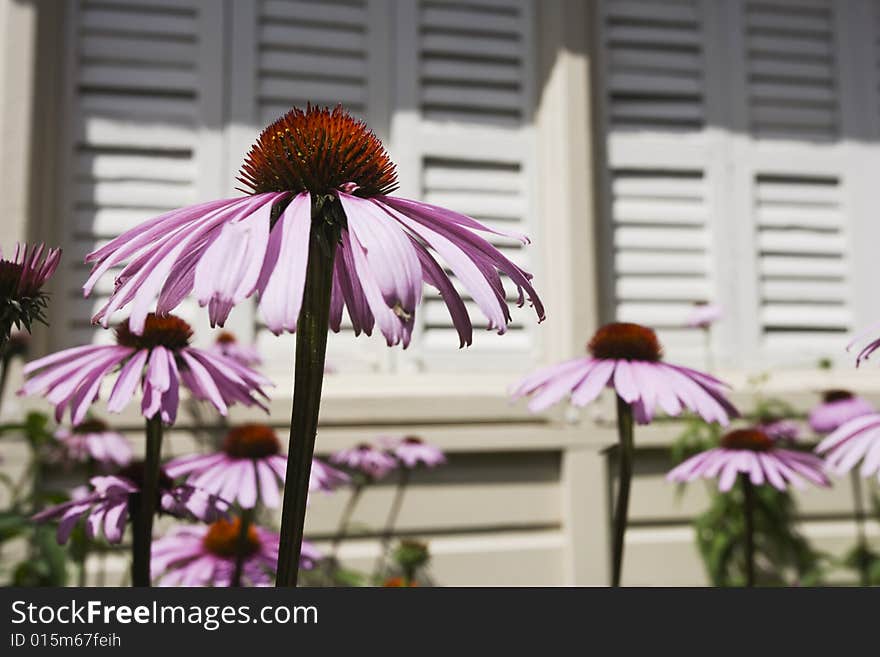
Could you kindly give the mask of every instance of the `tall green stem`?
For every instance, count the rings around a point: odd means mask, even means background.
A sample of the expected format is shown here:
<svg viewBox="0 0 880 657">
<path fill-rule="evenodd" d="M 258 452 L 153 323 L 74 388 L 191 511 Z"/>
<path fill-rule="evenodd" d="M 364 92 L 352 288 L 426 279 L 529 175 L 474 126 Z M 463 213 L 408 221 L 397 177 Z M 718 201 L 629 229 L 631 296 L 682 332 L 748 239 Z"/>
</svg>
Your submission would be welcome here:
<svg viewBox="0 0 880 657">
<path fill-rule="evenodd" d="M 868 549 L 865 531 L 865 523 L 866 517 L 862 495 L 861 478 L 857 469 L 853 469 L 851 477 L 855 511 L 855 517 L 857 529 L 857 555 L 860 586 L 870 586 L 870 578 L 868 558 Z"/>
<path fill-rule="evenodd" d="M 401 509 L 405 492 L 409 482 L 410 471 L 409 468 L 401 466 L 399 470 L 399 476 L 398 483 L 385 525 L 381 540 L 380 553 L 377 559 L 374 569 L 374 575 L 378 576 L 381 572 Z"/>
<path fill-rule="evenodd" d="M 246 556 L 247 543 L 249 530 L 253 522 L 254 514 L 254 508 L 249 509 L 242 509 L 240 516 L 240 528 L 237 540 L 235 567 L 230 585 L 232 587 L 240 587 L 241 583 L 243 567 Z"/>
<path fill-rule="evenodd" d="M 309 243 L 309 251 L 303 298 L 297 329 L 293 401 L 285 487 L 284 492 L 276 586 L 296 586 L 305 518 L 309 479 L 319 413 L 327 339 L 336 241 L 323 239 L 320 231 L 313 223 Z"/>
<path fill-rule="evenodd" d="M 354 487 L 341 515 L 337 530 L 331 542 L 331 556 L 336 557 L 339 545 L 348 534 L 351 518 L 366 485 L 358 482 Z"/>
<path fill-rule="evenodd" d="M 633 415 L 631 406 L 619 396 L 617 396 L 617 416 L 619 443 L 618 492 L 614 520 L 612 575 L 612 587 L 619 587 L 621 582 L 625 537 L 627 522 L 634 453 L 633 428 Z"/>
<path fill-rule="evenodd" d="M 140 492 L 133 505 L 132 514 L 133 529 L 132 585 L 136 587 L 149 587 L 151 582 L 150 569 L 150 562 L 153 521 L 159 496 L 159 482 L 162 434 L 163 429 L 160 415 L 158 413 L 146 421 L 146 447 L 143 478 Z"/>
<path fill-rule="evenodd" d="M 2 409 L 2 403 L 4 399 L 6 385 L 7 383 L 11 360 L 11 356 L 6 352 L 5 348 L 0 347 L 0 409 Z"/>
<path fill-rule="evenodd" d="M 750 478 L 747 474 L 742 474 L 741 478 L 744 500 L 745 553 L 745 561 L 746 587 L 755 587 L 755 558 L 754 535 L 754 488 Z"/>
</svg>

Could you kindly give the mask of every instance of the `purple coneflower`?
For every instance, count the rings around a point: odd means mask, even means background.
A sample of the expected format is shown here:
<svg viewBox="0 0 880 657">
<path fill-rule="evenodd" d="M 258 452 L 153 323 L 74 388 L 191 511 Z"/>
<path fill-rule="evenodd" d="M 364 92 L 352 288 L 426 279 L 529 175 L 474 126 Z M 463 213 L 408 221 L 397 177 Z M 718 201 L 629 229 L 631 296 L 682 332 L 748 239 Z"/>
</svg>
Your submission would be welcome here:
<svg viewBox="0 0 880 657">
<path fill-rule="evenodd" d="M 0 351 L 8 338 L 13 326 L 30 331 L 34 322 L 45 322 L 44 313 L 48 296 L 42 290 L 43 286 L 56 270 L 61 258 L 61 249 L 46 249 L 42 244 L 37 246 L 17 244 L 12 259 L 4 259 L 0 250 Z"/>
<path fill-rule="evenodd" d="M 527 242 L 527 238 L 490 228 L 467 216 L 436 206 L 388 195 L 397 187 L 397 172 L 378 137 L 340 107 L 333 110 L 308 107 L 304 111 L 295 108 L 264 129 L 244 161 L 239 178 L 249 196 L 208 202 L 167 213 L 130 230 L 86 257 L 95 266 L 83 290 L 88 295 L 98 280 L 113 267 L 127 262 L 116 280 L 115 291 L 94 318 L 106 326 L 114 312 L 131 303 L 129 323 L 134 333 L 140 333 L 151 306 L 161 315 L 173 310 L 191 291 L 208 311 L 212 325 L 223 325 L 232 307 L 256 293 L 263 320 L 273 333 L 297 332 L 294 394 L 278 573 L 279 585 L 295 585 L 309 479 L 321 395 L 328 328 L 339 331 L 345 308 L 356 334 L 370 334 L 376 325 L 389 345 L 409 343 L 424 282 L 436 288 L 447 305 L 462 346 L 472 342 L 472 324 L 463 300 L 446 271 L 450 269 L 487 319 L 487 327 L 503 333 L 511 319 L 502 274 L 517 288 L 519 306 L 530 300 L 540 321 L 545 312 L 527 274 L 482 236 L 491 233 Z"/>
<path fill-rule="evenodd" d="M 809 424 L 813 431 L 820 434 L 828 434 L 834 431 L 851 419 L 876 412 L 874 406 L 866 400 L 847 390 L 829 390 L 824 392 L 822 402 L 811 410 L 808 419 Z"/>
<path fill-rule="evenodd" d="M 103 378 L 119 367 L 119 375 L 108 398 L 107 407 L 110 412 L 121 412 L 132 399 L 139 386 L 143 391 L 141 409 L 145 418 L 149 419 L 158 414 L 166 424 L 175 422 L 179 400 L 179 388 L 181 381 L 196 399 L 209 401 L 225 417 L 229 405 L 236 402 L 266 408 L 256 396 L 267 397 L 261 386 L 272 385 L 265 377 L 233 360 L 190 345 L 192 330 L 186 322 L 173 315 L 162 317 L 151 314 L 147 317 L 142 335 L 134 334 L 124 322 L 116 328 L 116 345 L 90 345 L 70 348 L 28 363 L 24 369 L 27 379 L 21 390 L 22 394 L 43 394 L 56 408 L 56 418 L 59 422 L 69 405 L 73 424 L 82 423 L 89 408 L 98 396 Z"/>
<path fill-rule="evenodd" d="M 793 443 L 799 440 L 801 433 L 801 426 L 794 420 L 782 418 L 763 418 L 757 426 L 757 427 L 772 439 L 782 443 Z"/>
<path fill-rule="evenodd" d="M 243 540 L 241 533 L 241 519 L 235 518 L 231 520 L 220 519 L 209 526 L 180 526 L 153 543 L 152 575 L 159 586 L 200 586 L 227 587 L 232 585 L 237 561 L 240 560 L 240 584 L 254 586 L 269 586 L 273 582 L 278 553 L 279 535 L 263 527 L 252 525 L 248 526 Z M 321 555 L 311 544 L 304 542 L 299 567 L 306 569 L 312 568 Z"/>
<path fill-rule="evenodd" d="M 221 331 L 217 336 L 214 343 L 209 349 L 214 352 L 233 360 L 246 367 L 254 367 L 262 364 L 262 359 L 255 346 L 241 344 L 235 335 L 228 331 Z"/>
<path fill-rule="evenodd" d="M 818 433 L 830 433 L 816 448 L 816 452 L 824 455 L 827 468 L 838 475 L 851 471 L 851 485 L 855 513 L 858 554 L 863 555 L 869 553 L 865 525 L 867 518 L 862 490 L 861 477 L 869 477 L 877 474 L 880 481 L 880 416 L 869 402 L 846 391 L 835 390 L 826 392 L 822 403 L 810 413 L 810 424 Z M 860 557 L 857 562 L 861 586 L 871 585 L 870 561 Z M 863 459 L 860 471 L 853 469 L 857 462 Z"/>
<path fill-rule="evenodd" d="M 220 452 L 208 455 L 194 455 L 178 458 L 167 464 L 164 469 L 172 478 L 187 475 L 187 482 L 231 502 L 236 502 L 244 509 L 253 509 L 259 500 L 268 507 L 275 508 L 280 504 L 279 488 L 283 485 L 286 472 L 286 457 L 281 453 L 281 444 L 274 430 L 267 425 L 252 423 L 232 428 L 225 437 Z M 313 465 L 311 490 L 330 490 L 347 479 L 346 475 L 324 464 Z"/>
<path fill-rule="evenodd" d="M 737 411 L 725 397 L 725 385 L 713 376 L 685 367 L 662 362 L 662 348 L 653 329 L 630 323 L 611 323 L 599 329 L 588 344 L 589 356 L 581 357 L 539 370 L 525 378 L 511 390 L 514 397 L 533 396 L 528 408 L 533 412 L 543 411 L 570 394 L 572 404 L 581 407 L 593 401 L 606 386 L 613 387 L 618 396 L 631 406 L 638 423 L 650 423 L 658 407 L 669 415 L 677 416 L 686 408 L 700 415 L 704 420 L 727 425 L 731 416 L 737 416 Z"/>
<path fill-rule="evenodd" d="M 90 479 L 92 492 L 71 501 L 45 509 L 34 516 L 34 520 L 40 522 L 53 519 L 59 519 L 57 539 L 60 544 L 66 543 L 74 527 L 83 516 L 87 516 L 86 532 L 90 539 L 102 531 L 110 543 L 120 543 L 131 509 L 137 514 L 139 506 L 137 500 L 140 496 L 144 474 L 144 464 L 136 461 L 115 476 L 97 476 Z M 190 485 L 175 485 L 165 473 L 160 473 L 158 492 L 158 507 L 161 511 L 176 517 L 196 519 L 211 522 L 227 511 L 228 503 Z"/>
<path fill-rule="evenodd" d="M 383 443 L 393 456 L 406 468 L 413 469 L 420 463 L 428 467 L 433 467 L 446 463 L 446 458 L 441 448 L 426 442 L 417 436 L 405 436 L 407 437 L 385 439 Z"/>
<path fill-rule="evenodd" d="M 596 399 L 606 386 L 614 388 L 617 399 L 617 419 L 619 439 L 619 481 L 613 545 L 612 586 L 620 585 L 634 450 L 633 439 L 633 418 L 643 424 L 651 421 L 658 408 L 675 417 L 688 408 L 707 421 L 727 425 L 737 411 L 725 397 L 725 384 L 710 375 L 688 368 L 662 362 L 662 347 L 653 329 L 632 323 L 611 323 L 599 328 L 588 344 L 589 355 L 542 369 L 526 377 L 511 390 L 513 397 L 533 396 L 528 408 L 534 413 L 544 410 L 569 395 L 574 406 L 582 407 Z"/>
<path fill-rule="evenodd" d="M 753 487 L 768 484 L 781 491 L 786 491 L 789 486 L 804 488 L 805 479 L 819 486 L 829 486 L 830 482 L 825 474 L 822 461 L 811 454 L 779 447 L 777 441 L 758 427 L 731 431 L 722 437 L 720 446 L 706 450 L 684 461 L 667 474 L 668 481 L 689 482 L 699 478 L 719 478 L 719 490 L 727 493 L 738 479 L 741 483 L 743 496 L 743 513 L 745 525 L 746 586 L 754 586 L 754 492 Z"/>
<path fill-rule="evenodd" d="M 331 455 L 330 461 L 338 465 L 343 465 L 354 471 L 359 472 L 372 480 L 379 480 L 386 476 L 398 466 L 396 459 L 383 450 L 379 449 L 368 443 L 361 443 L 353 447 L 340 450 Z"/>
<path fill-rule="evenodd" d="M 156 493 L 159 480 L 163 423 L 170 424 L 175 421 L 179 403 L 179 388 L 182 381 L 194 398 L 209 401 L 225 416 L 228 406 L 234 402 L 265 407 L 256 396 L 267 397 L 261 387 L 272 384 L 256 372 L 230 359 L 190 346 L 192 331 L 188 323 L 173 315 L 161 317 L 149 313 L 140 334 L 134 333 L 126 322 L 116 328 L 116 345 L 103 346 L 91 345 L 64 350 L 30 363 L 23 369 L 28 378 L 21 390 L 22 394 L 43 393 L 56 408 L 56 418 L 60 421 L 68 405 L 74 425 L 82 422 L 90 406 L 98 396 L 104 377 L 119 367 L 119 373 L 106 405 L 110 412 L 120 412 L 131 400 L 139 386 L 142 390 L 141 410 L 146 420 L 144 494 L 141 498 L 142 508 L 134 520 L 132 581 L 135 586 L 149 586 L 150 578 L 149 561 Z"/>
<path fill-rule="evenodd" d="M 721 306 L 716 304 L 700 303 L 694 305 L 692 310 L 686 321 L 686 325 L 693 328 L 707 329 L 722 317 L 723 311 Z"/>
<path fill-rule="evenodd" d="M 853 418 L 839 427 L 822 441 L 816 448 L 816 452 L 823 455 L 827 466 L 834 473 L 839 475 L 851 471 L 858 462 L 862 461 L 860 472 L 863 477 L 880 476 L 880 413 L 874 412 Z"/>
<path fill-rule="evenodd" d="M 152 303 L 160 315 L 171 311 L 192 291 L 202 306 L 207 306 L 212 325 L 223 325 L 232 307 L 257 292 L 263 319 L 272 332 L 295 331 L 303 298 L 310 231 L 314 231 L 313 216 L 323 215 L 338 252 L 334 262 L 332 328 L 339 330 L 343 306 L 347 309 L 356 333 L 370 333 L 376 323 L 389 344 L 408 343 L 423 281 L 439 289 L 446 301 L 463 345 L 471 342 L 471 323 L 461 297 L 429 248 L 441 256 L 485 314 L 490 328 L 503 332 L 511 320 L 499 273 L 505 274 L 520 291 L 520 304 L 527 295 L 541 319 L 545 312 L 527 274 L 481 236 L 480 232 L 512 237 L 527 243 L 525 236 L 491 229 L 471 218 L 440 207 L 388 195 L 397 187 L 397 173 L 380 140 L 339 106 L 334 110 L 312 108 L 292 110 L 265 129 L 247 156 L 239 177 L 250 196 L 208 202 L 169 212 L 128 231 L 86 257 L 95 267 L 84 289 L 88 295 L 99 278 L 112 267 L 130 261 L 117 278 L 117 289 L 94 318 L 107 326 L 111 315 L 131 302 L 130 328 L 140 333 Z"/>
<path fill-rule="evenodd" d="M 789 485 L 799 488 L 805 487 L 804 479 L 821 486 L 829 486 L 830 482 L 824 473 L 822 461 L 812 454 L 779 447 L 775 439 L 759 428 L 733 430 L 724 436 L 719 447 L 709 449 L 686 460 L 668 473 L 667 480 L 679 482 L 688 482 L 700 478 L 719 478 L 719 490 L 725 492 L 730 490 L 741 472 L 755 485 L 769 484 L 783 492 Z"/>
<path fill-rule="evenodd" d="M 127 466 L 132 459 L 133 451 L 129 442 L 122 434 L 112 429 L 103 421 L 95 418 L 91 418 L 71 427 L 60 427 L 53 435 L 59 442 L 66 459 L 78 462 L 84 462 L 90 459 L 106 465 Z"/>
</svg>

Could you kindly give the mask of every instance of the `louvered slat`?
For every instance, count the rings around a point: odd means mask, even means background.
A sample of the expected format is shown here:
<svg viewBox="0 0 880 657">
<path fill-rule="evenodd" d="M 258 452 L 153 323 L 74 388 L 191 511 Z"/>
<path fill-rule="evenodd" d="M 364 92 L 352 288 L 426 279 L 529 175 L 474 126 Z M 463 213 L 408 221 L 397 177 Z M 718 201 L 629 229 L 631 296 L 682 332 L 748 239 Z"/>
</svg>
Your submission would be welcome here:
<svg viewBox="0 0 880 657">
<path fill-rule="evenodd" d="M 75 79 L 71 80 L 70 152 L 66 201 L 66 255 L 65 326 L 59 337 L 63 344 L 108 340 L 110 333 L 90 327 L 89 320 L 111 292 L 112 280 L 106 277 L 88 300 L 82 298 L 81 286 L 89 273 L 81 259 L 94 248 L 155 214 L 197 201 L 195 156 L 199 147 L 197 121 L 200 86 L 198 63 L 201 42 L 199 9 L 192 3 L 135 3 L 122 0 L 82 1 L 77 4 L 68 47 L 74 62 Z M 181 313 L 190 313 L 192 304 L 186 304 Z"/>
<path fill-rule="evenodd" d="M 608 89 L 608 115 L 610 128 L 657 130 L 695 130 L 701 128 L 705 120 L 704 110 L 703 47 L 700 30 L 701 16 L 697 1 L 669 2 L 618 2 L 604 2 L 604 36 L 606 52 Z"/>
<path fill-rule="evenodd" d="M 784 345 L 784 338 L 799 338 L 802 346 L 806 340 L 812 349 L 831 351 L 841 346 L 843 334 L 851 329 L 853 320 L 849 297 L 848 237 L 843 222 L 815 222 L 816 213 L 840 218 L 841 184 L 836 177 L 757 175 L 755 183 L 758 264 L 760 285 L 760 322 L 763 339 L 775 345 Z M 802 212 L 806 214 L 806 221 L 797 221 Z M 777 220 L 779 216 L 787 217 L 784 223 Z"/>
</svg>

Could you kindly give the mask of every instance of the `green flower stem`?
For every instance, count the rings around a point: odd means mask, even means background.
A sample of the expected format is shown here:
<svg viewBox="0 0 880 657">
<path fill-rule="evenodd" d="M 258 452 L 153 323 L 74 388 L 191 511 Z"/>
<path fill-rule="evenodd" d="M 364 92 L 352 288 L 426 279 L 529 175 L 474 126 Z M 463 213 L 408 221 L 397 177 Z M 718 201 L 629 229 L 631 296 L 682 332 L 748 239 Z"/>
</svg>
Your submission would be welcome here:
<svg viewBox="0 0 880 657">
<path fill-rule="evenodd" d="M 612 560 L 612 587 L 619 587 L 621 582 L 625 537 L 627 522 L 634 453 L 633 428 L 633 414 L 631 406 L 619 396 L 617 396 L 617 418 L 619 441 L 619 461 L 618 492 L 614 518 L 614 527 Z"/>
<path fill-rule="evenodd" d="M 336 241 L 324 239 L 313 221 L 309 244 L 309 251 L 303 298 L 297 329 L 293 401 L 285 487 L 284 491 L 276 587 L 296 587 L 307 503 L 309 478 L 317 428 L 324 371 Z"/>
<path fill-rule="evenodd" d="M 746 587 L 755 587 L 755 558 L 754 535 L 754 488 L 750 478 L 747 474 L 742 474 L 741 479 L 744 501 L 745 556 Z"/>
<path fill-rule="evenodd" d="M 232 587 L 240 587 L 244 562 L 245 560 L 248 535 L 248 531 L 253 523 L 255 512 L 255 508 L 249 509 L 242 509 L 240 515 L 240 530 L 237 538 L 235 568 L 233 574 L 230 585 Z"/>
<path fill-rule="evenodd" d="M 149 587 L 151 582 L 150 563 L 153 521 L 159 496 L 159 485 L 161 446 L 163 429 L 160 415 L 158 413 L 146 421 L 146 448 L 143 478 L 140 492 L 132 505 L 133 542 L 132 547 L 133 553 L 131 573 L 133 587 Z"/>
<path fill-rule="evenodd" d="M 0 409 L 2 409 L 2 403 L 4 399 L 5 391 L 8 379 L 8 375 L 11 363 L 12 357 L 6 350 L 4 346 L 0 345 Z"/>
<path fill-rule="evenodd" d="M 399 472 L 399 477 L 394 496 L 386 521 L 381 540 L 380 552 L 374 567 L 374 577 L 378 577 L 381 573 L 400 513 L 405 492 L 409 483 L 410 473 L 410 469 L 401 465 Z"/>
<path fill-rule="evenodd" d="M 859 579 L 861 587 L 870 586 L 870 578 L 868 558 L 868 549 L 865 528 L 865 523 L 866 517 L 862 494 L 861 478 L 857 469 L 853 469 L 851 473 L 852 490 L 855 510 L 855 517 L 857 529 L 857 547 Z"/>
<path fill-rule="evenodd" d="M 352 515 L 363 492 L 366 486 L 364 483 L 356 483 L 341 515 L 337 530 L 333 537 L 331 545 L 331 557 L 335 558 L 337 554 L 339 545 L 348 536 Z"/>
</svg>

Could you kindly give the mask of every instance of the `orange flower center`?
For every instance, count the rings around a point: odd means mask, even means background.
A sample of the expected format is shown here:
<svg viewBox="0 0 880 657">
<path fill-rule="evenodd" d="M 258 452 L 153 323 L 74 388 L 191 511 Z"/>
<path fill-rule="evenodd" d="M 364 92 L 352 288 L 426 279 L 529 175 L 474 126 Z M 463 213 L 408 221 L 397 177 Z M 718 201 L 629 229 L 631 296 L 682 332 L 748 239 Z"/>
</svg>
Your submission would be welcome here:
<svg viewBox="0 0 880 657">
<path fill-rule="evenodd" d="M 215 555 L 227 558 L 234 558 L 240 553 L 244 556 L 249 556 L 259 551 L 261 544 L 257 533 L 253 525 L 249 526 L 243 541 L 240 536 L 241 528 L 241 519 L 236 517 L 232 520 L 221 519 L 211 524 L 203 539 L 203 545 L 205 549 Z"/>
<path fill-rule="evenodd" d="M 600 328 L 594 335 L 587 347 L 590 354 L 597 359 L 647 361 L 652 362 L 659 361 L 662 356 L 662 348 L 655 332 L 651 329 L 635 323 L 610 323 Z"/>
<path fill-rule="evenodd" d="M 722 447 L 729 449 L 749 450 L 759 452 L 768 451 L 774 447 L 774 441 L 764 432 L 758 429 L 740 429 L 728 433 L 722 437 L 721 442 Z"/>
<path fill-rule="evenodd" d="M 382 587 L 419 587 L 416 581 L 412 580 L 407 584 L 405 578 L 397 576 L 386 579 L 383 583 Z"/>
<path fill-rule="evenodd" d="M 357 195 L 367 197 L 389 193 L 398 187 L 395 167 L 381 142 L 364 122 L 356 120 L 339 105 L 333 110 L 308 106 L 305 111 L 294 108 L 264 129 L 245 158 L 238 179 L 253 194 L 286 191 L 296 193 L 307 191 L 314 195 L 332 193 L 351 182 L 358 186 Z"/>
<path fill-rule="evenodd" d="M 158 316 L 154 313 L 150 313 L 146 318 L 145 327 L 142 335 L 136 335 L 130 329 L 127 321 L 124 321 L 116 327 L 115 332 L 117 344 L 138 349 L 150 349 L 159 346 L 174 350 L 188 347 L 193 332 L 189 324 L 175 315 Z"/>
<path fill-rule="evenodd" d="M 100 433 L 105 432 L 109 428 L 107 424 L 101 420 L 92 418 L 94 419 L 89 419 L 73 427 L 72 433 L 77 434 Z"/>
<path fill-rule="evenodd" d="M 261 458 L 279 453 L 281 445 L 275 432 L 271 427 L 261 424 L 246 424 L 231 429 L 223 441 L 223 451 L 228 455 L 235 458 Z"/>
<path fill-rule="evenodd" d="M 853 393 L 847 390 L 839 389 L 831 389 L 833 390 L 828 390 L 823 393 L 823 401 L 827 403 L 851 399 L 854 397 Z"/>
<path fill-rule="evenodd" d="M 216 343 L 225 345 L 228 344 L 233 344 L 237 342 L 236 336 L 232 333 L 228 331 L 222 331 L 217 335 L 216 339 Z"/>
</svg>

